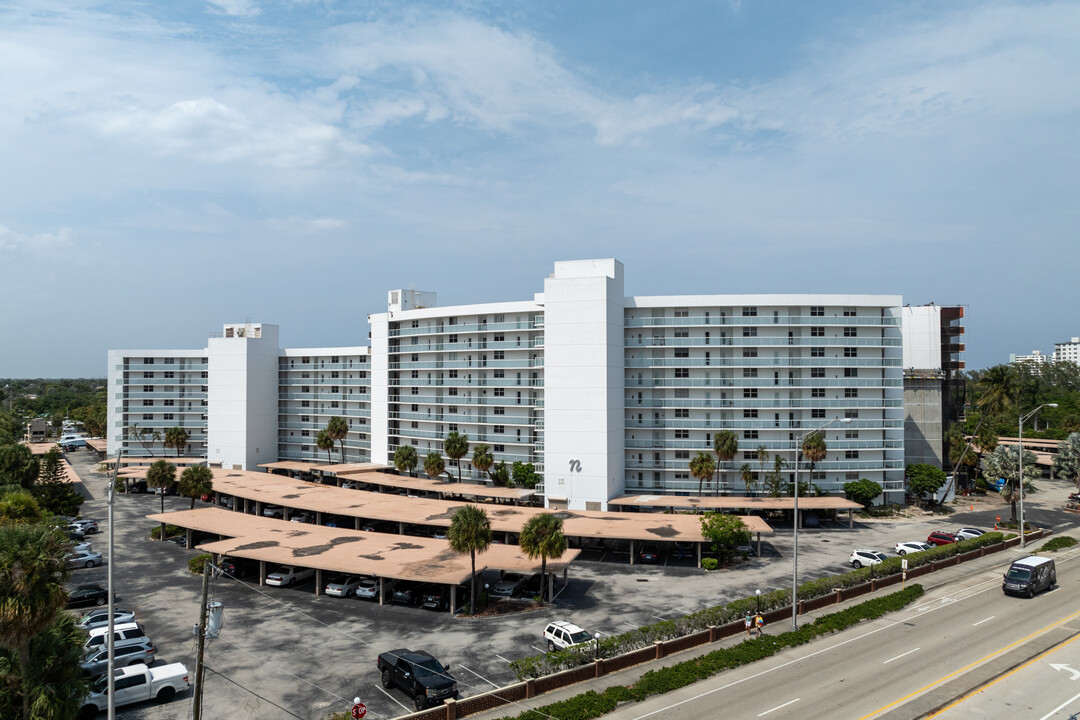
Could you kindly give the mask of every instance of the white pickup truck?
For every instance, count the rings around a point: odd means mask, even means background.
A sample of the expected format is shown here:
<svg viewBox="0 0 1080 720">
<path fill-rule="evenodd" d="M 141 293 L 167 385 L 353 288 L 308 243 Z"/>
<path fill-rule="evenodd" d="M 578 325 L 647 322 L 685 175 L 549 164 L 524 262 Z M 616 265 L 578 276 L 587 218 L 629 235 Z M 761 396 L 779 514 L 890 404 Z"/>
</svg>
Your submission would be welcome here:
<svg viewBox="0 0 1080 720">
<path fill-rule="evenodd" d="M 188 671 L 181 662 L 152 668 L 144 664 L 137 664 L 115 670 L 114 686 L 116 707 L 154 699 L 163 703 L 172 700 L 177 693 L 185 691 L 190 687 Z M 94 717 L 98 712 L 105 711 L 108 705 L 107 688 L 107 678 L 103 677 L 91 684 L 91 692 L 83 701 L 78 717 L 83 720 Z"/>
</svg>

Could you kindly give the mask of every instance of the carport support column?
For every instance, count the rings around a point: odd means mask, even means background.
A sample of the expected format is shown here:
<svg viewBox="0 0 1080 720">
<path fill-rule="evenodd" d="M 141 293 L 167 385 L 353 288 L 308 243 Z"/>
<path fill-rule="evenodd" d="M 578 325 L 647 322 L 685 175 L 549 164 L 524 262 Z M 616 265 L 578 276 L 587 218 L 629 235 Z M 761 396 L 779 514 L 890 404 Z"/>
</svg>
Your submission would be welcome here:
<svg viewBox="0 0 1080 720">
<path fill-rule="evenodd" d="M 695 543 L 697 551 L 697 567 L 701 569 L 702 563 L 702 549 L 703 543 L 699 542 Z"/>
<path fill-rule="evenodd" d="M 404 535 L 405 533 L 405 523 L 403 522 L 399 522 L 399 535 Z"/>
<path fill-rule="evenodd" d="M 291 509 L 287 506 L 283 506 L 282 512 L 284 521 L 289 521 L 290 517 Z"/>
<path fill-rule="evenodd" d="M 635 541 L 632 539 L 630 539 L 630 565 L 634 565 L 634 557 Z"/>
<path fill-rule="evenodd" d="M 185 540 L 186 544 L 185 546 L 188 550 L 192 549 L 192 531 L 189 527 L 185 531 Z"/>
<path fill-rule="evenodd" d="M 256 506 L 256 515 L 262 518 L 263 512 L 263 503 L 260 501 L 256 501 L 255 508 Z"/>
<path fill-rule="evenodd" d="M 850 507 L 848 510 L 849 529 L 853 529 L 853 511 Z"/>
<path fill-rule="evenodd" d="M 756 535 L 757 541 L 757 555 L 760 559 L 761 555 L 761 534 L 759 531 Z"/>
<path fill-rule="evenodd" d="M 315 575 L 315 594 L 318 598 L 322 593 L 322 585 L 323 573 L 322 569 L 316 568 Z"/>
<path fill-rule="evenodd" d="M 322 512 L 320 511 L 316 511 L 315 516 L 315 523 L 318 525 L 322 525 Z"/>
<path fill-rule="evenodd" d="M 449 611 L 452 617 L 456 614 L 456 601 L 458 589 L 458 586 L 455 585 L 450 587 L 450 594 Z"/>
<path fill-rule="evenodd" d="M 354 530 L 359 531 L 361 526 L 360 523 L 360 518 L 358 517 L 354 517 Z"/>
<path fill-rule="evenodd" d="M 385 599 L 385 591 L 384 578 L 380 577 L 379 580 L 379 602 L 380 606 L 384 605 Z"/>
<path fill-rule="evenodd" d="M 266 567 L 266 562 L 260 559 L 259 564 L 259 568 L 260 572 L 259 583 L 260 587 L 265 585 Z"/>
</svg>

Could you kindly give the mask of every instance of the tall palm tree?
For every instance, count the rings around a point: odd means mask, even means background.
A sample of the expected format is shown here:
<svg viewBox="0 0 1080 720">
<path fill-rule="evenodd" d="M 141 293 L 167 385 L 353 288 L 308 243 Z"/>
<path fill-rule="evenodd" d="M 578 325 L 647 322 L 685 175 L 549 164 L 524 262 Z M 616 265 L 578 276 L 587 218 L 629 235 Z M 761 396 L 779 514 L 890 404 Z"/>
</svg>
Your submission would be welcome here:
<svg viewBox="0 0 1080 720">
<path fill-rule="evenodd" d="M 492 533 L 490 521 L 484 509 L 474 505 L 465 505 L 457 509 L 453 514 L 448 532 L 448 541 L 451 549 L 460 554 L 469 554 L 471 559 L 471 581 L 470 612 L 475 615 L 478 603 L 475 554 L 485 552 L 492 543 Z"/>
<path fill-rule="evenodd" d="M 1003 413 L 1015 404 L 1016 381 L 1016 373 L 1010 365 L 998 365 L 987 369 L 978 380 L 976 384 L 981 394 L 974 404 L 982 411 L 991 415 L 997 415 Z"/>
<path fill-rule="evenodd" d="M 138 424 L 133 423 L 128 428 L 128 438 L 135 440 L 141 444 L 146 449 L 145 439 L 146 431 L 140 428 Z M 149 456 L 153 455 L 152 451 L 148 450 Z"/>
<path fill-rule="evenodd" d="M 467 435 L 458 433 L 454 431 L 448 434 L 444 442 L 444 451 L 448 458 L 456 462 L 458 473 L 457 481 L 461 482 L 461 475 L 460 460 L 468 454 L 468 439 Z"/>
<path fill-rule="evenodd" d="M 540 596 L 542 605 L 545 599 L 545 589 L 548 585 L 546 569 L 546 562 L 549 557 L 561 557 L 567 548 L 567 540 L 563 532 L 563 520 L 552 513 L 542 513 L 532 516 L 524 525 L 519 538 L 519 545 L 521 549 L 530 559 L 541 558 L 541 589 Z M 702 453 L 705 457 L 712 458 Z"/>
<path fill-rule="evenodd" d="M 760 466 L 762 485 L 764 482 L 765 466 L 769 458 L 769 454 L 765 445 L 761 443 L 756 450 L 755 454 Z"/>
<path fill-rule="evenodd" d="M 816 464 L 821 461 L 826 457 L 827 449 L 824 437 L 821 433 L 814 433 L 804 439 L 802 446 L 802 456 L 808 463 L 812 482 L 812 475 Z"/>
<path fill-rule="evenodd" d="M 1005 482 L 1000 493 L 1005 500 L 1011 504 L 1012 516 L 1012 521 L 1017 523 L 1016 506 L 1020 494 L 1019 485 L 1020 479 L 1019 474 L 1019 447 L 1015 445 L 1000 445 L 984 458 L 986 473 L 993 479 L 1003 479 Z M 1029 481 L 1041 478 L 1041 470 L 1037 465 L 1037 459 L 1034 453 L 1028 450 L 1024 450 L 1023 457 L 1023 481 Z"/>
<path fill-rule="evenodd" d="M 186 445 L 190 436 L 187 430 L 181 427 L 178 426 L 167 429 L 165 435 L 165 447 L 171 447 L 176 449 L 178 458 L 180 457 L 181 451 Z"/>
<path fill-rule="evenodd" d="M 25 720 L 31 719 L 31 683 L 32 667 L 30 649 L 33 638 L 50 625 L 68 600 L 64 585 L 69 575 L 63 558 L 68 546 L 67 541 L 60 532 L 46 524 L 13 524 L 0 526 L 0 647 L 18 656 L 21 674 L 22 716 Z"/>
<path fill-rule="evenodd" d="M 333 449 L 335 442 L 326 429 L 322 429 L 317 433 L 316 440 L 316 447 L 320 450 L 327 451 L 327 461 L 329 465 L 332 462 L 330 452 Z"/>
<path fill-rule="evenodd" d="M 345 463 L 344 448 L 344 440 L 347 435 L 349 430 L 348 425 L 344 418 L 340 417 L 334 417 L 330 419 L 325 430 L 334 441 L 340 444 L 341 458 L 341 462 Z"/>
<path fill-rule="evenodd" d="M 740 468 L 740 476 L 746 487 L 748 492 L 752 494 L 756 491 L 756 481 L 753 469 L 750 463 L 743 463 Z"/>
<path fill-rule="evenodd" d="M 17 693 L 0 692 L 0 717 L 15 718 L 21 715 L 22 697 L 29 696 L 30 711 L 33 718 L 75 718 L 89 689 L 89 683 L 80 665 L 83 659 L 85 632 L 76 626 L 76 617 L 69 613 L 58 613 L 48 627 L 34 635 L 30 641 L 29 654 L 29 676 Z M 0 676 L 13 679 L 21 674 L 14 654 L 0 648 Z"/>
<path fill-rule="evenodd" d="M 722 463 L 729 462 L 735 458 L 738 450 L 738 438 L 736 434 L 728 429 L 715 433 L 713 440 L 714 451 L 717 457 L 717 471 L 719 476 L 719 469 Z"/>
<path fill-rule="evenodd" d="M 491 479 L 490 469 L 494 464 L 494 458 L 488 445 L 481 443 L 473 448 L 472 466 L 476 469 L 484 473 Z"/>
<path fill-rule="evenodd" d="M 194 509 L 196 498 L 213 493 L 213 473 L 211 469 L 205 466 L 199 465 L 186 468 L 181 474 L 179 482 L 179 494 L 191 498 L 191 508 Z"/>
<path fill-rule="evenodd" d="M 1058 444 L 1058 451 L 1053 457 L 1053 472 L 1060 477 L 1070 479 L 1080 487 L 1080 432 L 1071 432 L 1064 441 Z"/>
<path fill-rule="evenodd" d="M 162 442 L 162 437 L 161 432 L 155 429 L 150 435 L 150 444 L 147 446 L 150 456 L 153 456 L 153 448 L 154 444 Z M 163 455 L 165 454 L 163 449 Z"/>
<path fill-rule="evenodd" d="M 699 452 L 689 461 L 689 470 L 691 475 L 699 480 L 699 496 L 702 496 L 703 485 L 704 481 L 712 476 L 716 470 L 716 466 L 715 462 L 710 454 L 706 452 Z"/>
<path fill-rule="evenodd" d="M 393 462 L 396 469 L 400 472 L 404 472 L 410 475 L 416 469 L 418 462 L 418 456 L 415 448 L 411 445 L 400 445 L 395 451 L 393 457 Z"/>
<path fill-rule="evenodd" d="M 435 479 L 441 476 L 445 470 L 445 463 L 440 453 L 436 451 L 431 451 L 425 456 L 424 465 L 424 471 L 430 478 Z"/>
<path fill-rule="evenodd" d="M 164 513 L 164 498 L 166 491 L 172 487 L 176 481 L 176 466 L 164 460 L 159 460 L 152 464 L 147 473 L 147 485 L 151 488 L 160 489 L 161 512 Z M 164 533 L 160 539 L 164 540 Z"/>
</svg>

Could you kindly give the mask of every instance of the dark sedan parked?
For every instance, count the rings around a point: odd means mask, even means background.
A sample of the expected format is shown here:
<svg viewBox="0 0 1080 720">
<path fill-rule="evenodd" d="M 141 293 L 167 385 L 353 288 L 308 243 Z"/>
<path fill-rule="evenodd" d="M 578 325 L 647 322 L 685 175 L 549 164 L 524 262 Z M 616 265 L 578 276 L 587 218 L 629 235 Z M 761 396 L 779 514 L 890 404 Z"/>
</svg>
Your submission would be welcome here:
<svg viewBox="0 0 1080 720">
<path fill-rule="evenodd" d="M 104 606 L 108 601 L 108 591 L 99 585 L 82 585 L 69 594 L 69 600 L 66 606 L 68 608 L 72 608 L 92 606 Z"/>
</svg>

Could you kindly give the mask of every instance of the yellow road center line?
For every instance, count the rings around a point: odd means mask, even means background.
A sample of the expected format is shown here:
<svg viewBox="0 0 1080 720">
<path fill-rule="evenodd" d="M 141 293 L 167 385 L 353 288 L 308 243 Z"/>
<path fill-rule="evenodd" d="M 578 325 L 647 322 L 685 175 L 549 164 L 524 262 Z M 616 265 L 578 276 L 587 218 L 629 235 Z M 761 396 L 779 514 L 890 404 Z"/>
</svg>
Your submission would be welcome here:
<svg viewBox="0 0 1080 720">
<path fill-rule="evenodd" d="M 940 684 L 1021 644 L 1037 636 L 1080 616 L 1080 610 L 1060 620 L 1030 634 L 975 661 L 884 706 L 864 716 L 858 720 L 867 720 L 900 704 Z"/>
</svg>

